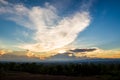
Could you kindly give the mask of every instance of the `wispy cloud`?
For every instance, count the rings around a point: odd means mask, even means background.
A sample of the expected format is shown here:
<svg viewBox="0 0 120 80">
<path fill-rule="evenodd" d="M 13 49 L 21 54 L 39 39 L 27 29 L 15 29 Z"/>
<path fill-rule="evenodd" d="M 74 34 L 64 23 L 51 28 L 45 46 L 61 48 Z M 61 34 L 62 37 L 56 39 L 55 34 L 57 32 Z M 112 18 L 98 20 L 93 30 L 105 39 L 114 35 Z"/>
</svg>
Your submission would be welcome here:
<svg viewBox="0 0 120 80">
<path fill-rule="evenodd" d="M 7 5 L 8 3 L 8 2 L 4 0 L 0 0 L 0 4 Z"/>
<path fill-rule="evenodd" d="M 3 4 L 0 7 L 0 14 L 8 14 L 5 16 L 7 16 L 6 18 L 15 22 L 18 24 L 23 26 L 36 32 L 34 34 L 35 36 L 31 38 L 37 43 L 31 43 L 33 44 L 28 43 L 26 44 L 22 44 L 18 47 L 24 49 L 28 49 L 35 52 L 44 52 L 52 50 L 63 47 L 71 43 L 77 38 L 78 34 L 84 30 L 90 23 L 91 19 L 88 11 L 81 10 L 80 12 L 77 12 L 71 15 L 64 17 L 58 16 L 59 11 L 53 6 L 46 2 L 44 7 L 36 6 L 29 8 L 21 4 L 16 4 L 16 5 L 8 2 L 4 0 L 0 0 L 0 4 Z"/>
</svg>

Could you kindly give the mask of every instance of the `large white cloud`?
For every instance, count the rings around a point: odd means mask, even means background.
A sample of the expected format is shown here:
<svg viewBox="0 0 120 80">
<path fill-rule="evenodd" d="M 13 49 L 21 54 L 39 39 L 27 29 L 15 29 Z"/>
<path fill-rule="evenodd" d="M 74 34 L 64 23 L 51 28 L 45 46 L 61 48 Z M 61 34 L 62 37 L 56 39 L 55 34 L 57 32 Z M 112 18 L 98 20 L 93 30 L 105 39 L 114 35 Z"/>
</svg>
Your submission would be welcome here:
<svg viewBox="0 0 120 80">
<path fill-rule="evenodd" d="M 21 4 L 18 4 L 14 5 L 3 0 L 0 0 L 0 4 L 3 4 L 0 7 L 0 14 L 4 14 L 3 13 L 7 14 L 7 18 L 17 23 L 18 24 L 23 26 L 27 28 L 35 31 L 34 36 L 35 34 L 35 36 L 31 38 L 37 42 L 32 44 L 26 43 L 27 44 L 22 44 L 18 47 L 25 49 L 28 49 L 35 52 L 44 52 L 49 51 L 54 49 L 63 47 L 73 42 L 81 31 L 83 31 L 90 23 L 90 16 L 88 11 L 83 11 L 77 12 L 73 14 L 66 17 L 61 17 L 56 14 L 60 11 L 57 11 L 57 10 L 54 6 L 50 5 L 47 2 L 44 7 L 36 6 L 29 8 L 28 8 Z"/>
</svg>

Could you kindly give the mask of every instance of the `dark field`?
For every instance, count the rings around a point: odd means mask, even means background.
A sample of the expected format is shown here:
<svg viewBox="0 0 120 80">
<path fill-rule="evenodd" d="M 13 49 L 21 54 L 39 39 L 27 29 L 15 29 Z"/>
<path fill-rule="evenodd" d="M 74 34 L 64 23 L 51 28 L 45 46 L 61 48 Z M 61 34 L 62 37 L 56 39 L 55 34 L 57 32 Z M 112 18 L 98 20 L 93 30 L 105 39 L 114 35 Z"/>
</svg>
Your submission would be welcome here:
<svg viewBox="0 0 120 80">
<path fill-rule="evenodd" d="M 110 64 L 102 63 L 97 63 L 99 64 L 91 63 L 75 63 L 61 64 L 63 63 L 59 64 L 56 63 L 52 64 L 54 63 L 49 64 L 39 63 L 20 63 L 8 62 L 6 63 L 0 63 L 0 80 L 120 80 L 120 63 L 108 63 Z"/>
<path fill-rule="evenodd" d="M 27 73 L 17 72 L 10 72 L 12 73 L 7 73 L 3 75 L 2 75 L 0 80 L 101 80 L 101 78 L 96 76 L 86 76 L 88 77 L 84 76 L 85 77 L 77 76 L 78 77 L 71 76 L 67 76 L 53 75 L 48 75 L 34 74 Z"/>
</svg>

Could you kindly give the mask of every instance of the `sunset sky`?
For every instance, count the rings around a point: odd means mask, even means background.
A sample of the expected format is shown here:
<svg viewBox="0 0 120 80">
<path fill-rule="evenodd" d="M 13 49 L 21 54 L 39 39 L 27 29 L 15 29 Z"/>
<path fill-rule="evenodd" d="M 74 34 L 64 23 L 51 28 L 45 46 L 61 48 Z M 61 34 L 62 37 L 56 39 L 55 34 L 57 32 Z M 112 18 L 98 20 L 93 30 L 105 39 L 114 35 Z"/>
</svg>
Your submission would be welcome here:
<svg viewBox="0 0 120 80">
<path fill-rule="evenodd" d="M 0 61 L 6 61 L 4 60 L 10 61 L 10 60 L 14 61 L 16 60 L 20 61 L 25 61 L 58 60 L 75 60 L 93 58 L 120 58 L 120 0 L 66 0 L 0 0 Z"/>
</svg>

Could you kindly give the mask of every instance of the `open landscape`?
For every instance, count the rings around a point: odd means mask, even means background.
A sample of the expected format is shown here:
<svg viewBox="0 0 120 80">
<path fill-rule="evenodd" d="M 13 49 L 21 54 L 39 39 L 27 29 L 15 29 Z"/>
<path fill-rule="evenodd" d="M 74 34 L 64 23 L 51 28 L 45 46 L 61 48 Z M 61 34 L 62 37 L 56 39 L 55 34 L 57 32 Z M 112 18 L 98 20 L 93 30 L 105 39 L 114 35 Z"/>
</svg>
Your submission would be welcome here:
<svg viewBox="0 0 120 80">
<path fill-rule="evenodd" d="M 15 62 L 17 63 L 13 62 L 2 62 L 4 63 L 0 63 L 0 79 L 3 80 L 34 80 L 32 79 L 37 80 L 57 80 L 55 79 L 60 80 L 102 80 L 100 79 L 105 80 L 118 80 L 120 79 L 119 75 L 120 77 L 120 63 L 118 62 L 119 63 L 114 63 L 112 62 L 108 64 L 101 62 L 103 63 L 98 62 L 100 63 L 83 63 L 85 62 L 81 63 L 70 63 L 66 62 L 66 64 L 61 63 L 57 64 L 59 63 L 32 63 L 34 62 L 30 63 L 21 63 Z"/>
</svg>

